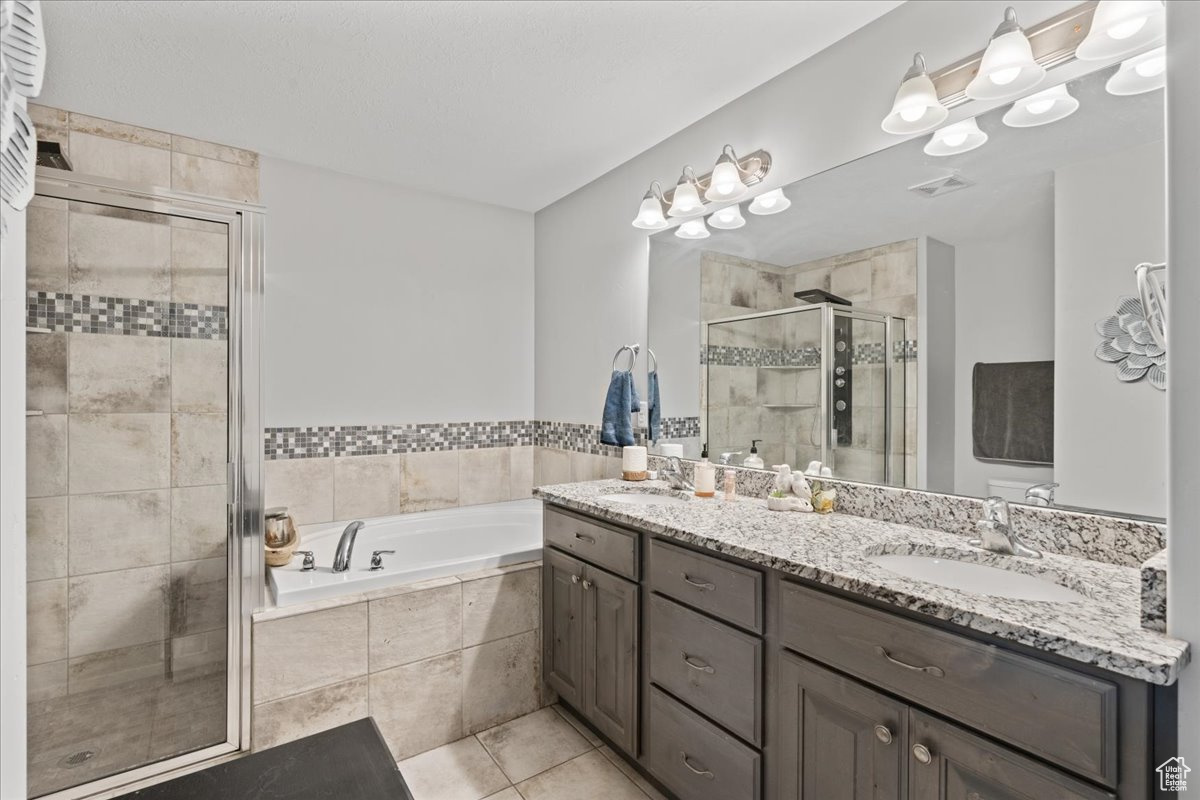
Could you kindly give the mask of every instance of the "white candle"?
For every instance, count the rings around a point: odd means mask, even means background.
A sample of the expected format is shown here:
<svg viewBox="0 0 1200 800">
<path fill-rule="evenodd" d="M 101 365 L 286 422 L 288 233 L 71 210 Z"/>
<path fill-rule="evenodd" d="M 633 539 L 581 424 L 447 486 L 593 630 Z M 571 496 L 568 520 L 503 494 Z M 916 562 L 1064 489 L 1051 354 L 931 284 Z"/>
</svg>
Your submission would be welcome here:
<svg viewBox="0 0 1200 800">
<path fill-rule="evenodd" d="M 628 473 L 636 473 L 645 472 L 647 468 L 647 449 L 643 446 L 625 446 L 622 451 L 622 471 Z"/>
</svg>

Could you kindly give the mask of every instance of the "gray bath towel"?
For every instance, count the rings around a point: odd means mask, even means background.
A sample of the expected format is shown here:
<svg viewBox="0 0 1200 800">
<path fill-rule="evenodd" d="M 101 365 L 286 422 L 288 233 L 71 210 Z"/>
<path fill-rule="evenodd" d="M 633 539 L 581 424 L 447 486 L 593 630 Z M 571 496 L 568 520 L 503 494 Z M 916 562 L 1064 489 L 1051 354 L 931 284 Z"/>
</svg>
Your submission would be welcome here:
<svg viewBox="0 0 1200 800">
<path fill-rule="evenodd" d="M 973 368 L 972 428 L 974 456 L 979 459 L 1029 464 L 1053 464 L 1054 403 L 1054 361 L 977 364 Z"/>
</svg>

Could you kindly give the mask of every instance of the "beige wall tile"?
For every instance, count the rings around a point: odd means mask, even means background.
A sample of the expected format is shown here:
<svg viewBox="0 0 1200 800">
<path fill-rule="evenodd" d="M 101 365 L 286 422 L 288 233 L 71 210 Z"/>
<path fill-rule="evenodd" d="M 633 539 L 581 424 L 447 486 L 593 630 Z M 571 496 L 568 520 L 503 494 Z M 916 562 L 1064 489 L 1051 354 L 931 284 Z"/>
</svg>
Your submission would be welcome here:
<svg viewBox="0 0 1200 800">
<path fill-rule="evenodd" d="M 69 335 L 70 362 L 69 371 L 70 393 L 70 408 L 72 413 L 117 413 L 166 412 L 170 410 L 171 379 L 171 342 L 168 338 L 73 333 Z"/>
<path fill-rule="evenodd" d="M 69 135 L 69 151 L 73 169 L 78 173 L 118 179 L 127 182 L 167 188 L 171 188 L 171 155 L 169 150 L 105 137 L 79 131 L 72 131 Z"/>
<path fill-rule="evenodd" d="M 67 415 L 63 414 L 26 417 L 26 471 L 27 497 L 62 495 L 67 494 Z"/>
<path fill-rule="evenodd" d="M 172 637 L 169 642 L 170 648 L 172 672 L 177 675 L 184 672 L 196 671 L 209 672 L 221 672 L 225 671 L 227 630 L 223 627 L 196 634 Z"/>
<path fill-rule="evenodd" d="M 167 612 L 168 567 L 163 565 L 80 576 L 69 578 L 68 638 L 71 657 L 76 657 L 102 651 L 164 640 Z"/>
<path fill-rule="evenodd" d="M 170 492 L 166 489 L 121 493 L 80 495 L 70 498 L 69 523 L 69 570 L 71 575 L 76 575 L 163 564 L 170 561 Z"/>
<path fill-rule="evenodd" d="M 26 334 L 26 409 L 39 410 L 46 414 L 62 414 L 67 412 L 67 387 L 68 333 Z"/>
<path fill-rule="evenodd" d="M 398 765 L 414 797 L 442 800 L 473 800 L 495 797 L 494 792 L 510 787 L 510 782 L 477 739 L 469 737 L 405 759 Z"/>
<path fill-rule="evenodd" d="M 171 415 L 171 452 L 172 486 L 212 485 L 226 480 L 228 451 L 228 421 L 225 414 L 204 414 L 176 413 Z"/>
<path fill-rule="evenodd" d="M 169 630 L 170 636 L 185 636 L 223 628 L 227 625 L 227 575 L 228 567 L 226 558 L 211 558 L 199 560 L 173 563 L 171 567 Z"/>
<path fill-rule="evenodd" d="M 463 735 L 475 733 L 535 710 L 540 706 L 539 683 L 540 639 L 538 631 L 529 632 L 463 650 Z"/>
<path fill-rule="evenodd" d="M 102 651 L 69 659 L 69 689 L 71 694 L 78 694 L 108 687 L 127 685 L 135 681 L 152 681 L 157 684 L 167 672 L 168 668 L 165 657 L 167 650 L 165 641 L 157 640 L 148 643 Z"/>
<path fill-rule="evenodd" d="M 175 190 L 219 198 L 248 202 L 257 202 L 259 198 L 259 176 L 257 168 L 176 152 L 171 157 L 171 187 Z"/>
<path fill-rule="evenodd" d="M 259 157 L 258 153 L 229 146 L 176 135 L 172 135 L 172 149 L 176 152 L 224 161 L 249 167 L 259 167 Z"/>
<path fill-rule="evenodd" d="M 68 253 L 68 217 L 65 202 L 60 205 L 42 205 L 31 202 L 27 210 L 26 258 L 26 286 L 31 291 L 66 292 L 68 285 L 67 273 Z"/>
<path fill-rule="evenodd" d="M 27 701 L 32 704 L 63 697 L 67 694 L 67 660 L 59 660 L 31 666 L 27 669 Z"/>
<path fill-rule="evenodd" d="M 915 248 L 889 248 L 887 253 L 872 257 L 872 282 L 871 293 L 873 299 L 917 294 L 917 254 Z"/>
<path fill-rule="evenodd" d="M 463 646 L 477 645 L 536 629 L 540 621 L 540 591 L 541 569 L 536 567 L 508 571 L 496 576 L 467 581 L 462 584 L 462 636 Z"/>
<path fill-rule="evenodd" d="M 369 678 L 369 708 L 394 757 L 400 760 L 459 739 L 462 735 L 463 705 L 463 655 L 460 650 L 443 655 L 371 674 Z"/>
<path fill-rule="evenodd" d="M 535 463 L 534 486 L 541 486 L 571 482 L 571 455 L 569 451 L 539 446 L 535 450 Z"/>
<path fill-rule="evenodd" d="M 27 628 L 27 663 L 33 665 L 65 658 L 67 654 L 67 582 L 64 578 L 27 583 L 27 606 L 26 620 Z"/>
<path fill-rule="evenodd" d="M 26 580 L 34 581 L 65 577 L 67 572 L 67 496 L 30 498 L 26 501 Z"/>
<path fill-rule="evenodd" d="M 456 584 L 407 593 L 369 602 L 370 633 L 369 640 L 369 657 L 370 671 L 375 672 L 457 650 L 462 647 L 462 592 L 459 584 Z"/>
<path fill-rule="evenodd" d="M 171 553 L 174 561 L 226 556 L 228 535 L 227 488 L 223 483 L 219 485 L 172 488 L 171 493 Z"/>
<path fill-rule="evenodd" d="M 521 446 L 508 448 L 510 456 L 510 498 L 515 499 L 522 499 L 531 497 L 534 483 L 534 446 Z"/>
<path fill-rule="evenodd" d="M 465 506 L 498 502 L 510 499 L 511 492 L 510 481 L 510 459 L 507 448 L 485 448 L 460 451 L 459 480 L 459 505 Z"/>
<path fill-rule="evenodd" d="M 196 229 L 185 227 L 173 221 L 171 235 L 171 249 L 172 299 L 178 302 L 184 302 L 224 306 L 229 304 L 228 291 L 229 240 L 226 226 L 216 230 L 204 228 Z"/>
<path fill-rule="evenodd" d="M 434 452 L 403 454 L 401 458 L 401 511 L 414 512 L 457 506 L 459 502 L 459 487 L 460 463 L 458 451 L 438 451 Z"/>
<path fill-rule="evenodd" d="M 171 135 L 164 132 L 71 112 L 69 119 L 70 130 L 110 139 L 165 149 L 171 148 Z"/>
<path fill-rule="evenodd" d="M 570 455 L 571 463 L 571 482 L 596 480 L 608 477 L 608 464 L 605 456 L 587 453 L 576 452 L 572 451 Z"/>
<path fill-rule="evenodd" d="M 352 456 L 334 458 L 334 519 L 341 520 L 392 515 L 400 513 L 400 455 Z"/>
<path fill-rule="evenodd" d="M 69 220 L 69 288 L 73 293 L 156 300 L 168 300 L 170 296 L 170 227 L 163 222 L 152 222 L 121 217 L 77 212 L 72 211 Z"/>
<path fill-rule="evenodd" d="M 31 120 L 34 124 L 39 140 L 58 141 L 66 151 L 69 130 L 69 115 L 67 111 L 53 107 L 35 103 L 28 103 L 27 108 Z"/>
<path fill-rule="evenodd" d="M 853 302 L 865 301 L 871 299 L 871 288 L 872 272 L 870 260 L 862 260 L 839 265 L 833 268 L 831 275 L 830 290 L 833 294 Z"/>
<path fill-rule="evenodd" d="M 170 479 L 170 414 L 71 414 L 69 424 L 70 450 L 69 456 L 70 472 L 70 494 L 137 490 L 168 487 Z"/>
<path fill-rule="evenodd" d="M 253 694 L 255 703 L 261 703 L 367 674 L 368 658 L 367 634 L 368 622 L 366 602 L 255 624 L 253 630 Z"/>
<path fill-rule="evenodd" d="M 365 676 L 255 706 L 251 714 L 252 746 L 255 751 L 272 747 L 345 724 L 368 716 L 368 679 Z"/>
<path fill-rule="evenodd" d="M 299 525 L 334 521 L 333 510 L 333 457 L 323 457 L 310 459 L 271 460 L 264 462 L 264 487 L 265 507 L 287 506 Z"/>
<path fill-rule="evenodd" d="M 228 341 L 197 339 L 170 339 L 171 355 L 170 379 L 171 385 L 171 410 L 177 412 L 226 414 L 228 406 Z"/>
</svg>

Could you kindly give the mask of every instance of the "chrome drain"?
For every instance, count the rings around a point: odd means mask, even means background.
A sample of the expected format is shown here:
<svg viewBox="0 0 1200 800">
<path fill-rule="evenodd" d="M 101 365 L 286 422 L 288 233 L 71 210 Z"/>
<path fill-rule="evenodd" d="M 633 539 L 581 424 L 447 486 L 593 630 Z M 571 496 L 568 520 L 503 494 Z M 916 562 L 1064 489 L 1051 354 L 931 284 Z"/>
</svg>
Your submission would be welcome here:
<svg viewBox="0 0 1200 800">
<path fill-rule="evenodd" d="M 84 764 L 94 758 L 98 753 L 98 751 L 92 750 L 83 750 L 65 757 L 59 761 L 59 765 L 68 768 L 73 768 Z"/>
</svg>

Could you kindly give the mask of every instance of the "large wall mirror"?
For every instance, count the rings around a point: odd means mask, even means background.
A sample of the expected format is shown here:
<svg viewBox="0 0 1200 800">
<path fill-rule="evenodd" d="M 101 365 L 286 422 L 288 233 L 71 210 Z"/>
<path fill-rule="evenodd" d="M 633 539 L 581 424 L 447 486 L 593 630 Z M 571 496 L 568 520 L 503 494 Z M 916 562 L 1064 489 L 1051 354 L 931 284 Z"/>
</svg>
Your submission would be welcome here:
<svg viewBox="0 0 1200 800">
<path fill-rule="evenodd" d="M 650 238 L 649 337 L 657 362 L 666 437 L 660 442 L 683 444 L 685 457 L 696 458 L 706 441 L 712 458 L 742 464 L 755 440 L 764 465 L 825 463 L 836 478 L 1153 518 L 1165 515 L 1165 345 L 1155 331 L 1153 291 L 1143 303 L 1135 268 L 1166 260 L 1163 91 L 1116 95 L 1115 65 L 1061 85 L 1056 103 L 999 108 L 975 118 L 976 128 L 938 141 L 923 136 L 784 187 L 791 206 L 770 216 L 746 214 L 744 226 L 712 230 L 708 239 L 682 239 L 669 229 Z M 1165 285 L 1165 270 L 1143 268 L 1143 283 Z"/>
</svg>

